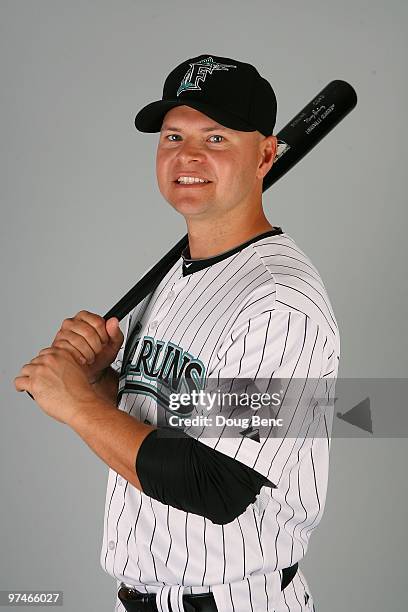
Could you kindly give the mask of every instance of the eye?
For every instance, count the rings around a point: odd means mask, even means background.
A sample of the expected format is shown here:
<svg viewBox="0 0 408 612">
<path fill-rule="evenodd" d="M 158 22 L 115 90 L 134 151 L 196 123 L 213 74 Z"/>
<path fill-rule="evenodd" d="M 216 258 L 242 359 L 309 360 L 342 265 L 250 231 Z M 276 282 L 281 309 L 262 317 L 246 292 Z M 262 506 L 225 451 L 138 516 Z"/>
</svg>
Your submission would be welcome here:
<svg viewBox="0 0 408 612">
<path fill-rule="evenodd" d="M 171 142 L 175 142 L 175 140 L 173 140 L 173 137 L 180 138 L 182 137 L 178 134 L 174 134 L 174 133 L 172 134 L 168 134 L 168 135 L 164 137 Z M 224 139 L 225 141 L 225 137 L 220 135 L 213 135 L 208 138 L 215 138 Z M 220 142 L 219 140 L 218 142 Z"/>
<path fill-rule="evenodd" d="M 210 138 L 220 138 L 224 139 L 224 136 L 218 135 L 212 135 L 214 136 L 210 136 Z"/>
</svg>

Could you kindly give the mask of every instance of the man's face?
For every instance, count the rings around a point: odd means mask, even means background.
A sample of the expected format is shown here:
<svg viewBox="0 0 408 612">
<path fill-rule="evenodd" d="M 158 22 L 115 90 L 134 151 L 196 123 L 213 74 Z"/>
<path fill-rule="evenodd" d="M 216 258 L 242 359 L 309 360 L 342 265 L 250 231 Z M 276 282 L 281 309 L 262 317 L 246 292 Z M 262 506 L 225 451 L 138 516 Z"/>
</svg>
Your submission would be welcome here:
<svg viewBox="0 0 408 612">
<path fill-rule="evenodd" d="M 265 137 L 257 131 L 245 132 L 226 128 L 204 114 L 187 106 L 179 106 L 173 108 L 165 115 L 159 137 L 156 160 L 156 172 L 159 189 L 164 198 L 179 212 L 187 218 L 214 219 L 234 210 L 239 214 L 239 208 L 252 206 L 255 199 L 259 200 L 262 192 L 262 178 L 272 164 L 259 170 L 263 158 L 262 149 L 267 142 L 270 148 L 276 147 L 276 136 Z M 209 180 L 211 182 L 189 185 L 183 185 L 176 182 L 179 177 L 190 175 Z"/>
</svg>

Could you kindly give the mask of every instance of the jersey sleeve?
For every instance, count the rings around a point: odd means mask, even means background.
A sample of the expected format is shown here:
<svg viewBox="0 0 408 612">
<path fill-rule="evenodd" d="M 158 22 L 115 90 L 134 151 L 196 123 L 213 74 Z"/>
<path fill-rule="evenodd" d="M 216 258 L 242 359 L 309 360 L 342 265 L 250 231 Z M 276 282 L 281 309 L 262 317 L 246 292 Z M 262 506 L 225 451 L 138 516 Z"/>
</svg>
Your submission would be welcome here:
<svg viewBox="0 0 408 612">
<path fill-rule="evenodd" d="M 200 399 L 196 409 L 201 416 L 211 417 L 211 427 L 189 427 L 185 432 L 218 451 L 254 469 L 268 479 L 273 485 L 278 486 L 283 472 L 297 462 L 302 454 L 308 451 L 315 435 L 321 435 L 321 419 L 330 409 L 330 400 L 337 372 L 338 357 L 333 349 L 333 343 L 319 324 L 303 313 L 295 310 L 274 309 L 248 317 L 242 312 L 217 351 L 205 383 L 205 393 L 213 396 L 213 404 L 207 399 Z M 327 432 L 328 426 L 326 422 L 323 431 Z M 330 372 L 330 379 L 324 375 Z"/>
</svg>

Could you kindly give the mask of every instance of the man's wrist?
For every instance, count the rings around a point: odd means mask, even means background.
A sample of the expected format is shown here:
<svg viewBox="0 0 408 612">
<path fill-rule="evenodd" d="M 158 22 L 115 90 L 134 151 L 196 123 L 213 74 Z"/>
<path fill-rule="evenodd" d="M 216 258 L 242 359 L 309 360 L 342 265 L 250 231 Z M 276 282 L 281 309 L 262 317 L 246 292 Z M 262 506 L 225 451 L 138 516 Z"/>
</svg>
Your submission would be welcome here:
<svg viewBox="0 0 408 612">
<path fill-rule="evenodd" d="M 103 369 L 95 376 L 94 380 L 90 380 L 89 382 L 93 385 L 98 383 L 106 376 L 109 369 L 109 366 L 107 366 L 107 367 Z"/>
<path fill-rule="evenodd" d="M 106 412 L 107 411 L 115 409 L 115 406 L 109 403 L 104 399 L 96 395 L 93 398 L 85 399 L 76 404 L 76 408 L 67 424 L 68 424 L 70 428 L 80 435 L 81 431 L 89 425 L 89 423 L 93 422 L 97 419 L 101 419 Z"/>
<path fill-rule="evenodd" d="M 92 389 L 101 397 L 116 405 L 119 381 L 119 373 L 110 366 L 108 366 L 96 374 L 94 378 L 89 381 Z"/>
</svg>

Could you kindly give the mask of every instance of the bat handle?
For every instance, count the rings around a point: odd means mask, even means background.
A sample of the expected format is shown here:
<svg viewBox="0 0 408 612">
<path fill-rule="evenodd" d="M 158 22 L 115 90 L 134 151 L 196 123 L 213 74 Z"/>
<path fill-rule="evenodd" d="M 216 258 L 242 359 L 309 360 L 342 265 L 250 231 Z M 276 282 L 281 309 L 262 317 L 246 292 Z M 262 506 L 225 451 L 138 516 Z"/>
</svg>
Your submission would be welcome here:
<svg viewBox="0 0 408 612">
<path fill-rule="evenodd" d="M 32 399 L 34 400 L 34 398 L 30 392 L 26 391 L 26 392 L 31 398 Z"/>
</svg>

